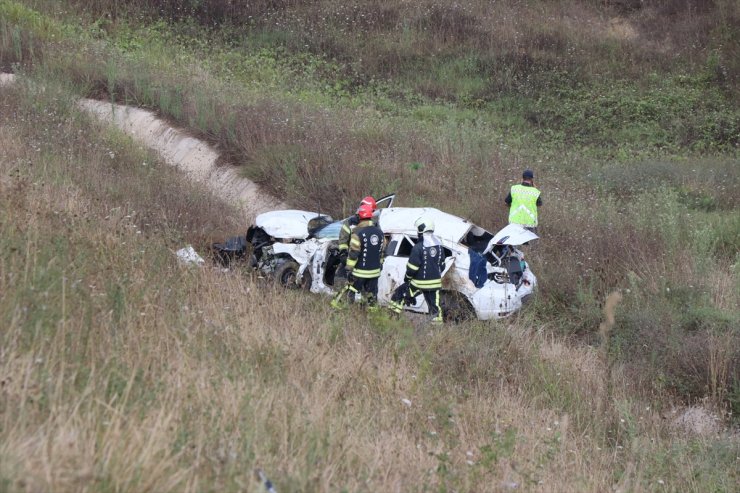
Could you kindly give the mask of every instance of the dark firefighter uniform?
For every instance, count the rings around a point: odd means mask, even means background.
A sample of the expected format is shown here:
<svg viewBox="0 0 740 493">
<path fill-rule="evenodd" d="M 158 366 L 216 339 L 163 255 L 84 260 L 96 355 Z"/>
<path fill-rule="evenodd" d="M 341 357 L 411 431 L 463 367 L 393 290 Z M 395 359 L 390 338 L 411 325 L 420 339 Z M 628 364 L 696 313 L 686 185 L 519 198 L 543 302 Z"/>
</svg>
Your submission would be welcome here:
<svg viewBox="0 0 740 493">
<path fill-rule="evenodd" d="M 374 307 L 377 303 L 378 281 L 383 263 L 384 239 L 382 230 L 374 224 L 373 219 L 362 219 L 351 234 L 346 269 L 348 273 L 348 293 L 350 302 L 354 301 L 357 294 L 365 294 L 368 306 Z"/>
<path fill-rule="evenodd" d="M 358 214 L 354 214 L 343 221 L 339 235 L 337 248 L 338 252 L 338 256 L 332 256 L 327 264 L 327 272 L 335 272 L 335 274 L 341 277 L 345 277 L 345 267 L 347 259 L 352 229 L 358 224 L 359 220 Z"/>
<path fill-rule="evenodd" d="M 342 222 L 342 226 L 340 230 L 338 242 L 338 249 L 341 257 L 345 260 L 349 250 L 349 245 L 351 237 L 352 229 L 357 226 L 359 220 L 358 215 L 354 214 Z"/>
<path fill-rule="evenodd" d="M 433 322 L 438 323 L 442 322 L 443 313 L 440 304 L 440 290 L 442 286 L 441 279 L 445 264 L 445 254 L 439 238 L 426 232 L 413 248 L 407 266 L 404 283 L 396 289 L 391 299 L 391 309 L 398 313 L 403 309 L 402 301 L 405 297 L 409 301 L 422 293 L 427 303 Z"/>
</svg>

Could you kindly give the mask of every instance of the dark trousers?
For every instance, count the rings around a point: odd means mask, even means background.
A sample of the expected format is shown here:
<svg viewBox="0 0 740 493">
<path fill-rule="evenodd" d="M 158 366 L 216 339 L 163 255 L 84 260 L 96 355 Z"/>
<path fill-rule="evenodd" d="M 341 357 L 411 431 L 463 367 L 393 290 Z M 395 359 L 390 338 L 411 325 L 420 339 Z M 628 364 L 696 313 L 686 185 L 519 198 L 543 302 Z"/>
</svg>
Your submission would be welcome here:
<svg viewBox="0 0 740 493">
<path fill-rule="evenodd" d="M 421 290 L 405 282 L 397 287 L 391 297 L 391 301 L 397 303 L 399 308 L 402 302 L 408 305 L 412 304 L 417 296 L 422 293 L 428 306 L 430 315 L 434 318 L 438 316 L 441 312 L 439 289 Z"/>
<path fill-rule="evenodd" d="M 378 284 L 378 278 L 363 278 L 353 277 L 352 283 L 348 291 L 349 301 L 352 302 L 355 300 L 355 294 L 359 293 L 366 296 L 367 303 L 369 306 L 373 306 L 377 304 Z"/>
<path fill-rule="evenodd" d="M 437 317 L 441 312 L 439 289 L 433 289 L 431 290 L 421 290 L 429 308 L 429 312 L 432 317 L 433 318 Z"/>
</svg>

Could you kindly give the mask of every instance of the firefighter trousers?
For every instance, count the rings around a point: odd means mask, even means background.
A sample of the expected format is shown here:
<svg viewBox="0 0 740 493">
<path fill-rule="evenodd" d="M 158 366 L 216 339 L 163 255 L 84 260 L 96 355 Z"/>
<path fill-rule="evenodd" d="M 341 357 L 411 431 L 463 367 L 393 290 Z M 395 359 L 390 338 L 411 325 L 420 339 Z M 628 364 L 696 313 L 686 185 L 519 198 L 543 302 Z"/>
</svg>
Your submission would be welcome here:
<svg viewBox="0 0 740 493">
<path fill-rule="evenodd" d="M 350 303 L 355 302 L 358 298 L 366 302 L 369 307 L 373 307 L 377 306 L 378 278 L 360 278 L 351 276 L 347 283 L 335 296 L 331 304 L 335 308 L 339 309 L 343 306 L 343 297 Z"/>
<path fill-rule="evenodd" d="M 350 288 L 349 289 L 349 301 L 353 302 L 356 295 L 359 293 L 361 298 L 365 299 L 368 306 L 373 306 L 377 305 L 378 283 L 378 277 L 370 278 L 364 278 L 354 277 Z"/>
<path fill-rule="evenodd" d="M 395 290 L 391 298 L 391 309 L 399 314 L 405 305 L 409 305 L 413 304 L 420 293 L 423 294 L 433 321 L 442 322 L 442 310 L 440 302 L 440 289 L 421 290 L 408 283 L 403 283 Z"/>
</svg>

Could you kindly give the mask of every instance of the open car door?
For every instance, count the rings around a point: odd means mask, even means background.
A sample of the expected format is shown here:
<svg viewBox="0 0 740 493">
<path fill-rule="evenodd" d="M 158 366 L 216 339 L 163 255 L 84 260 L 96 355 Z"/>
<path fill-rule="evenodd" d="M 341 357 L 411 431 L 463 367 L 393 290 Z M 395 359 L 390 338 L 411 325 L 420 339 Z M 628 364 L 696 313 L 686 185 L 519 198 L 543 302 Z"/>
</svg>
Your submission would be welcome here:
<svg viewBox="0 0 740 493">
<path fill-rule="evenodd" d="M 396 194 L 390 194 L 392 195 L 388 195 L 376 200 L 376 208 L 379 209 L 383 209 L 392 207 Z"/>
</svg>

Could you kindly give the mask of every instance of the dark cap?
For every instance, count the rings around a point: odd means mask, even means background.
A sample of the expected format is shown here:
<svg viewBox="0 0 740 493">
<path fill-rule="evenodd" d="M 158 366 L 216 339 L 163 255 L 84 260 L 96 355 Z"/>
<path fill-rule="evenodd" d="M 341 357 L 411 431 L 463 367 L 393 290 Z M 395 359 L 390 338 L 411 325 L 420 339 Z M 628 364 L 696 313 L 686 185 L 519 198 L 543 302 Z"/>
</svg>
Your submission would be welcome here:
<svg viewBox="0 0 740 493">
<path fill-rule="evenodd" d="M 533 179 L 534 177 L 534 173 L 531 169 L 527 169 L 523 171 L 522 177 L 525 179 Z"/>
</svg>

